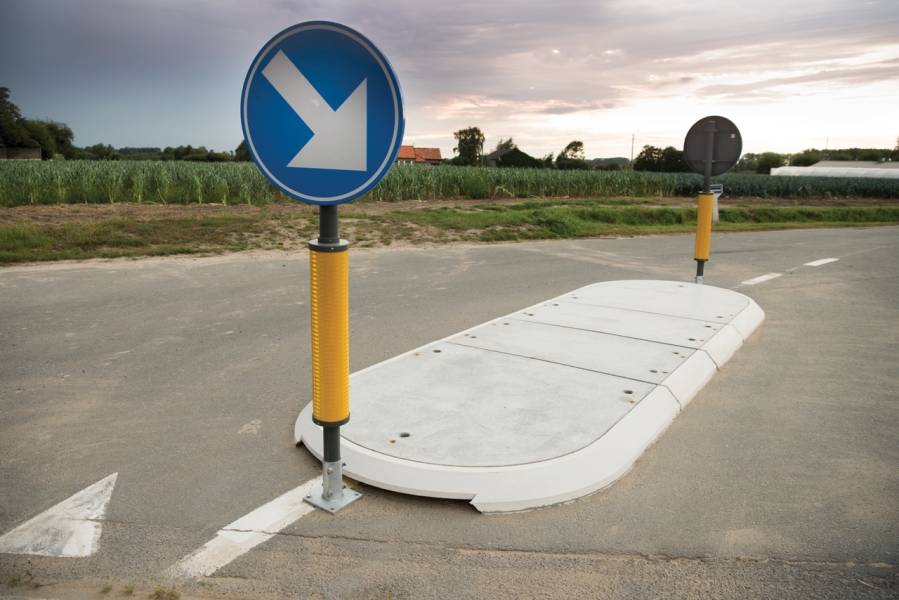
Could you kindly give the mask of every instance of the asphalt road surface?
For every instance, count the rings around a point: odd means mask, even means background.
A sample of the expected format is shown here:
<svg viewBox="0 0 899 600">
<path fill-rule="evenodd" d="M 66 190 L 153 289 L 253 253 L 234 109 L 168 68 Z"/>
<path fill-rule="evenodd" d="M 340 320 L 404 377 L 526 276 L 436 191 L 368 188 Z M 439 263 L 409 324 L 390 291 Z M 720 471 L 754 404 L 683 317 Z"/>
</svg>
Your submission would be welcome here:
<svg viewBox="0 0 899 600">
<path fill-rule="evenodd" d="M 0 595 L 52 598 L 95 598 L 108 582 L 111 597 L 124 597 L 123 588 L 134 584 L 136 597 L 174 586 L 183 597 L 412 598 L 800 598 L 897 598 L 899 589 L 899 227 L 715 234 L 705 284 L 737 290 L 754 298 L 767 314 L 766 321 L 626 475 L 613 486 L 573 503 L 520 514 L 484 516 L 463 501 L 415 498 L 358 484 L 365 497 L 335 516 L 315 510 L 207 577 L 178 580 L 165 571 L 212 539 L 220 528 L 320 474 L 320 463 L 292 443 L 296 414 L 311 399 L 307 254 L 301 253 L 53 264 L 0 269 L 0 535 L 112 473 L 118 473 L 96 554 L 85 559 L 0 554 Z M 351 252 L 351 370 L 355 371 L 439 338 L 591 283 L 622 279 L 693 280 L 692 235 Z M 781 276 L 753 285 L 740 283 L 773 272 Z M 817 267 L 804 264 L 828 257 L 840 259 Z"/>
</svg>

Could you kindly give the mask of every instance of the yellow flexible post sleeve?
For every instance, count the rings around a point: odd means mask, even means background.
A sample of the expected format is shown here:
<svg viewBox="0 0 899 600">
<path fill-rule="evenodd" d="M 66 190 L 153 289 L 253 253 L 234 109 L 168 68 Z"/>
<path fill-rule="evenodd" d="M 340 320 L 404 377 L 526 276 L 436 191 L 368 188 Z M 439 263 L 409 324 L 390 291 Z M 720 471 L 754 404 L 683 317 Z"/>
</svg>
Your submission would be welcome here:
<svg viewBox="0 0 899 600">
<path fill-rule="evenodd" d="M 699 194 L 699 198 L 694 256 L 694 260 L 709 260 L 709 255 L 713 207 L 714 199 L 714 195 L 710 194 Z"/>
<path fill-rule="evenodd" d="M 312 357 L 313 417 L 319 423 L 339 423 L 349 418 L 349 330 L 348 307 L 348 251 L 330 252 L 310 251 L 310 286 Z"/>
</svg>

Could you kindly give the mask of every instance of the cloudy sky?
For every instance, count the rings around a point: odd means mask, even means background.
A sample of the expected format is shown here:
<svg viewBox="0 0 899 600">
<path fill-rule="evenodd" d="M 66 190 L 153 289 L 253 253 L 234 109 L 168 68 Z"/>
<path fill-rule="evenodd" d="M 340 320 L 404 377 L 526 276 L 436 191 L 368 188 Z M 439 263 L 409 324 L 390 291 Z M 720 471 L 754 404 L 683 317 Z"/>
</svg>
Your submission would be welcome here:
<svg viewBox="0 0 899 600">
<path fill-rule="evenodd" d="M 697 119 L 719 113 L 740 126 L 746 152 L 793 152 L 809 147 L 893 147 L 899 134 L 899 3 L 895 0 L 668 0 L 446 1 L 163 0 L 0 0 L 0 81 L 26 117 L 59 120 L 73 127 L 76 145 L 152 146 L 201 145 L 218 150 L 234 149 L 242 138 L 239 115 L 240 90 L 252 59 L 272 36 L 295 23 L 326 19 L 353 27 L 371 39 L 392 62 L 403 88 L 407 119 L 405 143 L 440 148 L 444 156 L 452 156 L 454 130 L 474 125 L 485 131 L 488 149 L 511 135 L 524 151 L 537 156 L 561 150 L 571 139 L 583 140 L 588 157 L 630 156 L 632 134 L 638 151 L 643 144 L 682 146 L 684 134 Z"/>
</svg>

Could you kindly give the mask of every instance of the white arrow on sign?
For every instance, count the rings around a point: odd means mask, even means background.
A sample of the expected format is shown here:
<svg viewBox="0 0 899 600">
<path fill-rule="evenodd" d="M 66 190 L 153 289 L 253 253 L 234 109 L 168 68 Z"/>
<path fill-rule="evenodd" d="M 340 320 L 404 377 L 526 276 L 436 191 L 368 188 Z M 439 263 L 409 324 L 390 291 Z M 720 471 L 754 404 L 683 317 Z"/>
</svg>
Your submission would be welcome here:
<svg viewBox="0 0 899 600">
<path fill-rule="evenodd" d="M 312 85 L 281 50 L 276 55 L 263 70 L 263 74 L 280 94 L 313 132 L 313 137 L 286 166 L 292 167 L 360 171 L 367 171 L 367 79 L 363 81 L 335 112 Z"/>
</svg>

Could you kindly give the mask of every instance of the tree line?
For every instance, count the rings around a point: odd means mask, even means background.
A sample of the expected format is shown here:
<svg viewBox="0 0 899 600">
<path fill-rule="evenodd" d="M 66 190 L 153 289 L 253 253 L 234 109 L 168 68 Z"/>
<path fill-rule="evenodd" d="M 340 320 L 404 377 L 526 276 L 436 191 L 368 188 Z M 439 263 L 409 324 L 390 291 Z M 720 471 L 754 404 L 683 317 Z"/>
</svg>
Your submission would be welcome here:
<svg viewBox="0 0 899 600">
<path fill-rule="evenodd" d="M 811 148 L 795 154 L 786 154 L 767 152 L 758 154 L 752 153 L 747 153 L 743 155 L 737 165 L 735 170 L 739 172 L 755 172 L 761 174 L 770 174 L 771 169 L 786 166 L 811 166 L 822 161 L 879 161 L 884 160 L 899 161 L 899 138 L 897 138 L 896 145 L 893 149 L 859 148 L 851 148 L 828 150 L 822 150 Z"/>
<path fill-rule="evenodd" d="M 511 137 L 505 141 L 501 138 L 496 146 L 489 154 L 506 151 L 495 160 L 495 166 L 501 168 L 526 168 L 572 170 L 621 170 L 627 166 L 629 162 L 627 158 L 597 159 L 586 160 L 583 141 L 575 140 L 566 145 L 557 155 L 551 153 L 541 158 L 531 156 L 521 150 Z M 444 159 L 444 164 L 459 166 L 487 166 L 487 159 L 483 147 L 486 138 L 480 128 L 475 126 L 453 132 L 458 145 L 453 149 L 455 156 L 451 159 Z"/>
<path fill-rule="evenodd" d="M 511 137 L 507 140 L 501 139 L 493 151 L 504 150 L 508 151 L 495 160 L 495 167 L 530 168 L 553 168 L 563 170 L 619 170 L 629 167 L 635 171 L 675 173 L 692 172 L 684 157 L 683 151 L 671 146 L 663 148 L 645 144 L 632 164 L 625 158 L 585 160 L 583 143 L 577 140 L 570 142 L 556 157 L 552 152 L 540 159 L 530 156 L 518 149 Z M 772 168 L 784 166 L 810 166 L 823 160 L 834 161 L 871 161 L 890 160 L 899 161 L 899 137 L 895 149 L 853 148 L 824 151 L 812 148 L 795 154 L 782 154 L 771 152 L 743 154 L 735 167 L 734 172 L 769 174 Z M 483 151 L 485 136 L 477 126 L 453 132 L 458 143 L 452 159 L 445 159 L 443 163 L 461 166 L 486 166 L 485 155 Z"/>
<path fill-rule="evenodd" d="M 204 162 L 250 161 L 251 157 L 243 140 L 234 151 L 217 152 L 204 146 L 195 148 L 189 145 L 184 146 L 160 148 L 156 147 L 125 147 L 116 149 L 111 145 L 100 143 L 80 149 L 74 145 L 74 133 L 67 124 L 47 119 L 30 119 L 22 117 L 20 109 L 9 100 L 10 90 L 5 87 L 0 87 L 0 146 L 10 148 L 39 148 L 42 160 L 62 159 L 71 160 L 161 160 L 165 161 L 178 160 Z"/>
<path fill-rule="evenodd" d="M 65 124 L 47 119 L 39 120 L 24 118 L 16 105 L 9 101 L 10 91 L 5 87 L 0 87 L 0 145 L 10 148 L 41 148 L 41 158 L 46 160 L 51 158 L 55 155 L 61 155 L 67 158 L 75 158 L 79 153 L 79 149 L 75 148 L 72 143 L 74 135 L 71 129 Z"/>
</svg>

